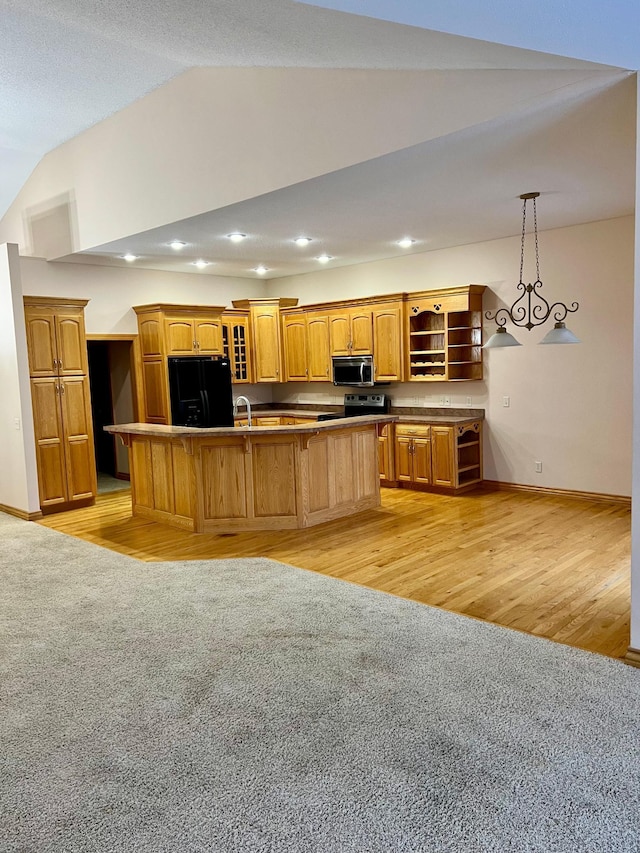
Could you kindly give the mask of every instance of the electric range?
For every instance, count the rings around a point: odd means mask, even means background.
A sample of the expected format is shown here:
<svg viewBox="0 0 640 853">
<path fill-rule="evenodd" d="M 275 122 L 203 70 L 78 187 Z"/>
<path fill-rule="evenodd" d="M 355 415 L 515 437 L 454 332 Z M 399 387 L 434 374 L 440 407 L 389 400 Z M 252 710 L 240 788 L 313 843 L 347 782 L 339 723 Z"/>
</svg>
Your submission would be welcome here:
<svg viewBox="0 0 640 853">
<path fill-rule="evenodd" d="M 386 394 L 372 393 L 354 394 L 345 394 L 344 399 L 344 409 L 342 413 L 323 414 L 318 416 L 318 421 L 361 416 L 368 415 L 380 415 L 388 413 L 390 406 L 390 399 Z"/>
</svg>

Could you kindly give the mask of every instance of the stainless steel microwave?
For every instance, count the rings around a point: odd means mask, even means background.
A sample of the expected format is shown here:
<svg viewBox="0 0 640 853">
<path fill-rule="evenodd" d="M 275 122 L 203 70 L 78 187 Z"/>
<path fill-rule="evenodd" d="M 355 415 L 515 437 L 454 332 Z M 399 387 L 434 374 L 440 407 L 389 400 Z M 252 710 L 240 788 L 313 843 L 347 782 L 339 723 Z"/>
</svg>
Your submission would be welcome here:
<svg viewBox="0 0 640 853">
<path fill-rule="evenodd" d="M 360 356 L 337 356 L 332 358 L 332 364 L 333 384 L 342 386 L 365 387 L 374 385 L 374 367 L 372 355 L 364 355 Z"/>
</svg>

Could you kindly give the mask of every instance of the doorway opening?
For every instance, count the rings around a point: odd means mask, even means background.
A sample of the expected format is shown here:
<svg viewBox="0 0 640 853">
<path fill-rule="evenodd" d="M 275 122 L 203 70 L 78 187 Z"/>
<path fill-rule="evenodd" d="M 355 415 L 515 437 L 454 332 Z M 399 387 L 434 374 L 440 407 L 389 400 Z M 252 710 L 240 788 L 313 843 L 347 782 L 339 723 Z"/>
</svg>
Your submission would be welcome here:
<svg viewBox="0 0 640 853">
<path fill-rule="evenodd" d="M 88 339 L 87 343 L 95 456 L 98 485 L 98 494 L 130 488 L 130 477 L 128 451 L 116 437 L 104 431 L 103 426 L 119 423 L 130 423 L 136 420 L 133 370 L 132 372 L 133 344 L 132 339 Z"/>
</svg>

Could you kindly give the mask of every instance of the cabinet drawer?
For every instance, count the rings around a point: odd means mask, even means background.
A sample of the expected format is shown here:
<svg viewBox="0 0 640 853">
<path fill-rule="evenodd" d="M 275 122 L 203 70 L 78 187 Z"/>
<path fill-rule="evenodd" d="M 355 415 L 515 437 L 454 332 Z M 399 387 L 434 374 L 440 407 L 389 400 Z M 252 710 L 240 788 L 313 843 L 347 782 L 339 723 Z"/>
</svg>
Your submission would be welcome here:
<svg viewBox="0 0 640 853">
<path fill-rule="evenodd" d="M 429 437 L 431 428 L 430 425 L 420 424 L 407 424 L 397 423 L 395 428 L 396 436 L 409 437 Z"/>
</svg>

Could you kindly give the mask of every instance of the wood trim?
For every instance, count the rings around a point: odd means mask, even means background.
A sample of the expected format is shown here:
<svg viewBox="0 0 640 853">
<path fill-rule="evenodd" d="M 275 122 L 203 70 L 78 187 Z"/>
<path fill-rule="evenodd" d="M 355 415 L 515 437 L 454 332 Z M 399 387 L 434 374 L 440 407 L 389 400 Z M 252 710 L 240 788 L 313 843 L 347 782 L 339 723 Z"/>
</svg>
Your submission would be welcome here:
<svg viewBox="0 0 640 853">
<path fill-rule="evenodd" d="M 139 336 L 135 333 L 125 334 L 117 334 L 86 334 L 86 341 L 133 341 Z"/>
<path fill-rule="evenodd" d="M 630 665 L 635 667 L 640 668 L 640 650 L 629 647 L 623 659 L 626 663 Z"/>
<path fill-rule="evenodd" d="M 35 521 L 40 520 L 44 517 L 42 511 L 29 512 L 4 504 L 0 504 L 0 511 L 21 519 L 27 521 Z"/>
<path fill-rule="evenodd" d="M 527 485 L 488 480 L 483 480 L 482 487 L 489 491 L 512 491 L 538 493 L 547 496 L 555 496 L 568 497 L 593 501 L 606 502 L 631 506 L 631 497 L 622 495 L 613 495 L 601 493 L 595 493 L 583 491 L 562 489 Z"/>
<path fill-rule="evenodd" d="M 24 295 L 23 298 L 24 305 L 35 306 L 39 305 L 43 306 L 59 308 L 67 307 L 84 308 L 90 300 L 88 299 L 81 299 L 61 297 Z"/>
</svg>

